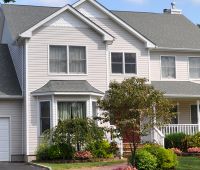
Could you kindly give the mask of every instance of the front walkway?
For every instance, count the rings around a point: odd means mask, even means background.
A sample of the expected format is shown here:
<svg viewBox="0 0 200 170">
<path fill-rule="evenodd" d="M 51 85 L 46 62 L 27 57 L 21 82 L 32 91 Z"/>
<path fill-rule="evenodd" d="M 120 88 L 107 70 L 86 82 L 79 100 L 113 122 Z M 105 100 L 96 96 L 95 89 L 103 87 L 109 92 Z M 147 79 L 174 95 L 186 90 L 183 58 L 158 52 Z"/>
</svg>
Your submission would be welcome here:
<svg viewBox="0 0 200 170">
<path fill-rule="evenodd" d="M 94 167 L 89 168 L 91 167 L 82 168 L 80 169 L 81 168 L 77 169 L 69 169 L 72 170 L 114 170 L 118 168 L 126 168 L 127 167 L 127 163 L 120 163 L 122 164 L 117 164 L 109 166 Z"/>
</svg>

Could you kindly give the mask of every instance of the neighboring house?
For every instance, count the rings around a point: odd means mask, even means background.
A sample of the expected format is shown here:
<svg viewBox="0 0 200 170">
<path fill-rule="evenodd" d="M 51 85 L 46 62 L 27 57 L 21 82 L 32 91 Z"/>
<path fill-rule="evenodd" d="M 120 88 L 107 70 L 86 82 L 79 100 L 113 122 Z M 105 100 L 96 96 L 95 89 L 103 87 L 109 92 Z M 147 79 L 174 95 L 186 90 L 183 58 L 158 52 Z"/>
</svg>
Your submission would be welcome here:
<svg viewBox="0 0 200 170">
<path fill-rule="evenodd" d="M 42 132 L 48 128 L 56 126 L 58 119 L 72 118 L 76 116 L 83 117 L 92 117 L 97 115 L 96 104 L 97 97 L 103 97 L 108 88 L 109 82 L 113 80 L 121 81 L 134 76 L 147 78 L 152 85 L 166 93 L 165 95 L 176 104 L 177 117 L 172 120 L 172 124 L 162 128 L 161 132 L 156 130 L 153 140 L 159 143 L 157 136 L 174 132 L 184 132 L 190 134 L 200 131 L 200 60 L 200 29 L 183 16 L 173 5 L 171 9 L 165 10 L 164 14 L 132 12 L 110 11 L 94 0 L 80 0 L 72 6 L 68 5 L 62 8 L 10 5 L 0 5 L 0 38 L 1 42 L 0 51 L 0 161 L 19 161 L 24 159 L 28 161 L 35 159 L 35 154 Z"/>
</svg>

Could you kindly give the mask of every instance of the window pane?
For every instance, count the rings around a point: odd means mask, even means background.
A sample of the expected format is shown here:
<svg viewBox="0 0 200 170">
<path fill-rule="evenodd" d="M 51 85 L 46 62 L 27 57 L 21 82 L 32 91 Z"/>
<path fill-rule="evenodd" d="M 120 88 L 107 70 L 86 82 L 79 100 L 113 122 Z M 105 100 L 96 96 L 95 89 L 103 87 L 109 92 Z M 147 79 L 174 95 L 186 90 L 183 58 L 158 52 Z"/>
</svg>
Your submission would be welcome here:
<svg viewBox="0 0 200 170">
<path fill-rule="evenodd" d="M 92 102 L 92 109 L 93 117 L 96 117 L 97 115 L 97 102 Z"/>
<path fill-rule="evenodd" d="M 194 58 L 189 58 L 189 66 L 190 78 L 196 78 L 196 79 L 200 78 L 200 58 L 196 57 L 192 57 Z"/>
<path fill-rule="evenodd" d="M 50 129 L 50 102 L 48 101 L 46 102 L 40 102 L 40 128 L 42 134 L 45 130 Z"/>
<path fill-rule="evenodd" d="M 176 76 L 175 60 L 175 57 L 171 56 L 162 56 L 161 59 L 162 75 L 163 78 L 175 78 Z"/>
<path fill-rule="evenodd" d="M 55 73 L 67 73 L 67 51 L 65 46 L 50 46 L 50 72 Z"/>
<path fill-rule="evenodd" d="M 176 106 L 174 106 L 171 111 L 172 112 L 177 114 L 172 118 L 171 123 L 172 124 L 178 124 L 178 107 Z"/>
<path fill-rule="evenodd" d="M 125 73 L 136 73 L 136 54 L 134 53 L 125 53 Z"/>
<path fill-rule="evenodd" d="M 58 115 L 60 120 L 70 119 L 77 118 L 86 118 L 86 102 L 58 102 Z"/>
<path fill-rule="evenodd" d="M 121 53 L 111 53 L 111 57 L 112 67 L 112 73 L 123 73 L 123 54 Z"/>
<path fill-rule="evenodd" d="M 197 111 L 197 105 L 192 105 L 191 108 L 191 123 L 194 124 L 198 124 Z"/>
<path fill-rule="evenodd" d="M 86 71 L 86 49 L 85 47 L 71 46 L 69 48 L 69 69 L 70 73 L 84 73 L 85 75 Z"/>
</svg>

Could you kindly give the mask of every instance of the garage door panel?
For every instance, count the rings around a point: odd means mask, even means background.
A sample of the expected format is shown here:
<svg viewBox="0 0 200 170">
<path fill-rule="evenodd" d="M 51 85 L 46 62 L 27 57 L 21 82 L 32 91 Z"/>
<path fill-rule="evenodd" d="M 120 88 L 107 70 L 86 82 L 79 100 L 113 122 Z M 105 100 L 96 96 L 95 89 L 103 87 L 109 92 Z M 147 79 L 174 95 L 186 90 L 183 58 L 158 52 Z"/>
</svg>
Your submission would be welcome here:
<svg viewBox="0 0 200 170">
<path fill-rule="evenodd" d="M 1 118 L 0 116 L 0 161 L 9 161 L 10 154 L 9 151 L 9 146 L 10 148 L 9 143 L 10 143 L 9 140 L 10 140 L 9 135 L 10 137 L 9 130 L 9 118 Z"/>
</svg>

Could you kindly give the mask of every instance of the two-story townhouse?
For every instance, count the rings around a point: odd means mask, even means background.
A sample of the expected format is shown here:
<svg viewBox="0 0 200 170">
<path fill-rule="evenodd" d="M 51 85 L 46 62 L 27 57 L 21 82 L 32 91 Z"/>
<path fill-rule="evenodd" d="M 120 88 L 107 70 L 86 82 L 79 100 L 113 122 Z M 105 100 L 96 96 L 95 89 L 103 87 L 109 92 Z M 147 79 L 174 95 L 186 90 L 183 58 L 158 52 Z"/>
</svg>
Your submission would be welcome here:
<svg viewBox="0 0 200 170">
<path fill-rule="evenodd" d="M 0 12 L 0 36 L 2 45 L 0 47 L 0 70 L 3 76 L 0 82 L 0 133 L 0 161 L 13 161 L 25 159 L 29 161 L 35 158 L 35 153 L 43 131 L 55 126 L 59 119 L 69 119 L 75 117 L 92 117 L 97 114 L 96 101 L 98 97 L 103 97 L 108 88 L 109 82 L 113 80 L 121 81 L 132 76 L 147 78 L 157 89 L 162 90 L 168 98 L 177 104 L 177 118 L 172 120 L 174 124 L 161 128 L 163 134 L 181 131 L 192 134 L 200 130 L 199 102 L 200 98 L 200 85 L 198 81 L 200 77 L 200 30 L 186 18 L 173 6 L 162 14 L 114 11 L 109 10 L 94 0 L 81 0 L 72 5 L 67 5 L 61 8 L 51 7 L 12 5 L 1 5 Z"/>
</svg>

